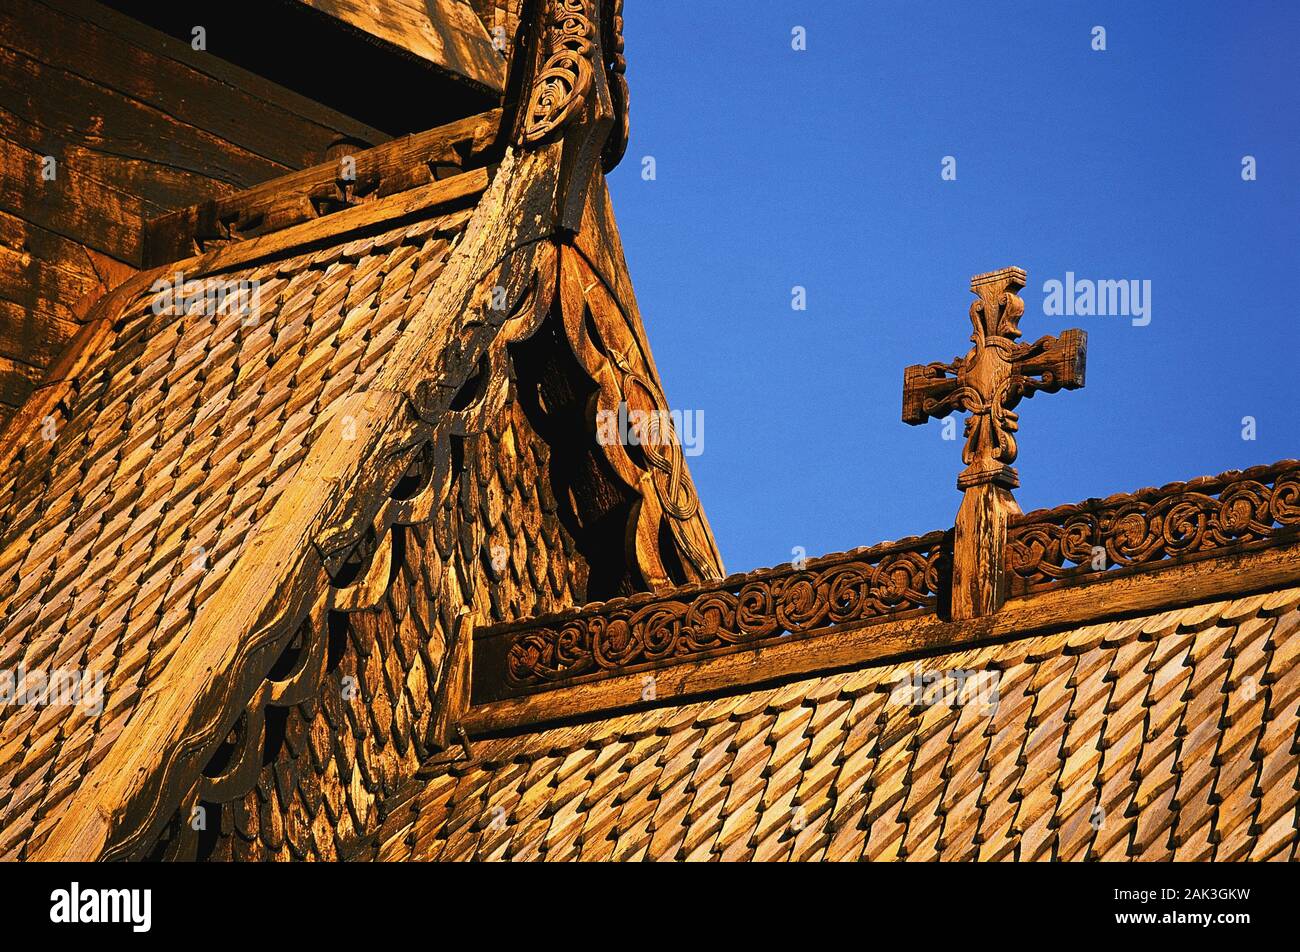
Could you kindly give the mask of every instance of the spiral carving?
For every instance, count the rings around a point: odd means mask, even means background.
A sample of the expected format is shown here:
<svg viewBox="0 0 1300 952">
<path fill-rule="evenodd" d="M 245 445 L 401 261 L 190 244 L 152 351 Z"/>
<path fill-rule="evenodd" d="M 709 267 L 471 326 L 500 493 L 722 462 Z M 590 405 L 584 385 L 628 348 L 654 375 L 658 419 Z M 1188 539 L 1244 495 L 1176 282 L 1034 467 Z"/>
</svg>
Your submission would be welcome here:
<svg viewBox="0 0 1300 952">
<path fill-rule="evenodd" d="M 943 536 L 933 534 L 906 545 L 895 544 L 844 556 L 832 556 L 796 570 L 793 566 L 685 591 L 679 590 L 641 604 L 616 603 L 594 606 L 556 624 L 543 623 L 514 635 L 506 654 L 505 680 L 509 689 L 526 689 L 594 673 L 620 671 L 780 637 L 935 607 Z"/>
<path fill-rule="evenodd" d="M 563 126 L 584 103 L 592 85 L 596 31 L 591 8 L 591 0 L 551 0 L 546 59 L 532 85 L 524 115 L 522 138 L 526 144 L 537 144 Z"/>
<path fill-rule="evenodd" d="M 1011 527 L 1008 543 L 1009 567 L 1020 585 L 1030 588 L 1105 569 L 1143 565 L 1267 541 L 1300 524 L 1300 461 L 1287 461 L 1273 465 L 1109 498 L 1022 516 Z"/>
<path fill-rule="evenodd" d="M 782 637 L 935 609 L 941 584 L 942 533 L 927 536 L 725 580 L 592 606 L 509 633 L 502 696 L 511 696 L 585 676 L 619 673 L 766 642 Z M 1026 514 L 1011 523 L 1008 544 L 1009 569 L 1022 587 L 1034 590 L 1088 573 L 1116 567 L 1157 565 L 1168 560 L 1300 538 L 1300 460 Z"/>
</svg>

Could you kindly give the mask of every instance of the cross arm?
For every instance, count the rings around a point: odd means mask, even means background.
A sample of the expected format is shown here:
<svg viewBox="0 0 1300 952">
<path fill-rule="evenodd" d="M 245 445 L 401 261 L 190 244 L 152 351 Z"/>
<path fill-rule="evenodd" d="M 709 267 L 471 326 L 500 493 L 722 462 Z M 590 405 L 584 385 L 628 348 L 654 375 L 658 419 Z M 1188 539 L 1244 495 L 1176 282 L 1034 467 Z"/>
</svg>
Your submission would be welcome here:
<svg viewBox="0 0 1300 952">
<path fill-rule="evenodd" d="M 911 425 L 919 425 L 932 418 L 941 418 L 960 408 L 960 397 L 958 392 L 961 388 L 957 377 L 961 367 L 961 358 L 955 358 L 952 363 L 935 362 L 923 365 L 913 365 L 905 368 L 904 375 L 902 421 Z"/>
<path fill-rule="evenodd" d="M 1086 332 L 1078 328 L 1065 331 L 1059 337 L 1045 336 L 1031 344 L 1025 345 L 1012 355 L 1013 375 L 1012 392 L 1018 396 L 1031 397 L 1038 391 L 1054 393 L 1062 389 L 1072 390 L 1082 388 L 1085 383 L 1087 340 Z"/>
</svg>

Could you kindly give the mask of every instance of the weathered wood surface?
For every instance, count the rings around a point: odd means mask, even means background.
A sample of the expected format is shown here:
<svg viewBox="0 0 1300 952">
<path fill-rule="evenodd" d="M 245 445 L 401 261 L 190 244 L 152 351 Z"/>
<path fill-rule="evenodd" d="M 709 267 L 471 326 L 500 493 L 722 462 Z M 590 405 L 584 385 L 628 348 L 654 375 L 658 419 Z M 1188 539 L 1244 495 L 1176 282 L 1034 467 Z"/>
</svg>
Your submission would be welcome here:
<svg viewBox="0 0 1300 952">
<path fill-rule="evenodd" d="M 1012 518 L 1008 536 L 1008 565 L 1013 595 L 1084 579 L 1110 569 L 1211 558 L 1226 551 L 1258 545 L 1278 545 L 1300 533 L 1300 460 L 1282 460 L 1277 463 L 1143 489 L 1037 511 Z"/>
<path fill-rule="evenodd" d="M 75 793 L 63 783 L 42 783 L 52 762 L 64 778 L 107 753 L 145 688 L 189 632 L 198 605 L 206 603 L 243 551 L 249 532 L 300 479 L 299 466 L 313 443 L 331 434 L 319 428 L 347 395 L 365 390 L 420 305 L 429 298 L 452 245 L 462 238 L 471 210 L 434 210 L 413 220 L 257 262 L 233 277 L 260 282 L 268 293 L 256 325 L 196 312 L 142 292 L 153 276 L 144 274 L 122 308 L 104 309 L 111 319 L 90 322 L 107 331 L 102 343 L 84 350 L 85 363 L 58 368 L 73 381 L 50 411 L 56 441 L 37 430 L 0 446 L 22 450 L 21 464 L 3 467 L 0 509 L 0 626 L 6 633 L 0 666 L 12 667 L 20 657 L 32 665 L 52 649 L 83 660 L 82 667 L 105 673 L 112 705 L 103 718 L 82 719 L 66 708 L 45 712 L 39 723 L 23 720 L 19 708 L 0 709 L 6 771 L 23 771 L 30 781 L 15 788 L 0 783 L 0 857 L 28 856 Z M 323 641 L 306 641 L 300 666 L 276 666 L 274 678 L 252 684 L 254 705 L 247 713 L 237 762 L 214 756 L 207 795 L 238 796 L 248 766 L 262 763 L 258 719 L 273 704 L 281 713 L 317 694 Z M 381 548 L 367 570 L 325 589 L 337 594 L 335 607 L 364 614 L 393 551 Z M 74 587 L 78 598 L 43 598 L 40 594 Z M 300 291 L 289 296 L 272 291 L 290 283 Z M 34 819 L 30 811 L 38 799 L 48 808 Z M 88 460 L 91 473 L 79 484 L 80 466 Z M 196 566 L 196 545 L 211 555 Z M 277 750 L 273 721 L 268 750 Z M 104 396 L 114 404 L 106 420 Z M 370 680 L 361 696 L 375 696 Z M 370 641 L 357 642 L 370 658 Z M 156 384 L 167 373 L 166 394 Z M 137 676 L 147 662 L 151 678 Z"/>
<path fill-rule="evenodd" d="M 612 116 L 597 40 L 583 82 L 575 84 L 546 140 L 515 144 L 491 173 L 485 168 L 397 193 L 290 228 L 231 245 L 174 266 L 188 275 L 212 273 L 276 255 L 306 240 L 305 259 L 314 265 L 366 255 L 374 235 L 340 245 L 339 237 L 351 229 L 391 224 L 418 229 L 433 195 L 466 197 L 491 174 L 491 185 L 471 210 L 458 205 L 445 218 L 466 227 L 438 265 L 436 281 L 411 309 L 364 387 L 333 403 L 321 396 L 323 415 L 289 482 L 244 529 L 231 561 L 194 603 L 194 616 L 172 617 L 171 629 L 184 635 L 152 668 L 137 707 L 80 783 L 69 810 L 52 814 L 33 838 L 29 859 L 139 857 L 189 794 L 206 789 L 228 798 L 247 779 L 248 749 L 214 776 L 203 771 L 237 724 L 257 725 L 262 712 L 247 707 L 285 698 L 280 682 L 271 680 L 272 663 L 291 645 L 307 617 L 322 632 L 324 611 L 362 612 L 372 605 L 390 574 L 393 526 L 420 523 L 439 503 L 440 481 L 435 479 L 413 496 L 397 494 L 413 467 L 431 455 L 447 461 L 453 436 L 464 437 L 511 394 L 507 346 L 531 336 L 552 311 L 561 246 L 579 220 Z M 164 505 L 172 482 L 160 468 L 145 485 L 149 506 Z M 533 88 L 534 117 L 561 103 Z M 282 385 L 294 366 L 287 360 L 270 363 Z M 554 67 L 538 72 L 538 87 L 561 81 Z M 595 39 L 594 6 L 583 2 L 585 27 Z M 344 282 L 332 293 L 364 295 L 366 289 Z M 132 459 L 153 462 L 143 444 L 132 449 Z M 543 48 L 553 57 L 558 42 L 552 34 Z M 37 553 L 18 556 L 38 561 L 47 554 L 48 543 Z M 233 479 L 240 456 L 224 461 Z M 483 366 L 491 370 L 482 384 L 472 388 Z M 352 334 L 347 344 L 365 344 L 365 335 Z M 346 568 L 355 558 L 360 575 L 354 578 Z M 547 22 L 553 34 L 568 21 Z M 504 292 L 505 310 L 492 304 Z M 132 646 L 139 655 L 149 640 Z M 175 408 L 182 419 L 189 403 Z"/>
<path fill-rule="evenodd" d="M 491 302 L 490 290 L 499 284 L 517 301 L 532 280 L 533 261 L 550 230 L 562 143 L 547 148 L 508 158 L 475 213 L 469 239 L 457 248 L 427 306 L 399 340 L 361 406 L 334 409 L 325 425 L 338 428 L 348 416 L 356 422 L 356 439 L 318 438 L 289 491 L 255 528 L 242 556 L 203 605 L 183 645 L 149 687 L 144 715 L 132 718 L 108 757 L 90 773 L 78 797 L 33 858 L 103 856 L 111 845 L 116 854 L 133 855 L 159 828 L 242 709 L 229 701 L 250 691 L 250 680 L 259 681 L 328 579 L 316 546 L 331 552 L 347 531 L 366 527 L 407 464 L 396 448 L 410 445 L 418 421 L 410 418 L 411 392 L 419 380 L 439 379 L 439 367 L 468 375 L 474 364 L 445 342 Z M 219 678 L 196 677 L 198 671 L 221 672 Z M 339 213 L 370 212 L 370 206 Z"/>
<path fill-rule="evenodd" d="M 324 161 L 328 148 L 342 137 L 377 145 L 388 136 L 160 33 L 91 0 L 8 0 L 0 11 L 0 425 L 16 411 L 72 336 L 89 306 L 143 263 L 142 226 L 151 218 Z M 41 178 L 45 155 L 57 161 L 54 181 Z"/>
<path fill-rule="evenodd" d="M 941 649 L 922 658 L 886 658 L 831 674 L 804 675 L 757 687 L 741 679 L 710 696 L 620 715 L 584 712 L 572 722 L 473 740 L 474 762 L 436 765 L 388 799 L 383 827 L 351 857 L 387 861 L 1016 861 L 1293 860 L 1300 837 L 1296 822 L 1297 726 L 1300 587 L 1122 619 L 1078 625 L 978 648 Z"/>
<path fill-rule="evenodd" d="M 195 124 L 253 152 L 297 168 L 307 164 L 339 137 L 376 145 L 390 137 L 383 131 L 205 51 L 195 51 L 190 43 L 167 35 L 95 0 L 34 0 L 68 18 L 52 21 L 65 36 L 63 43 L 89 43 L 96 56 L 115 49 L 118 59 L 135 68 L 123 69 L 94 57 L 95 79 L 126 95 L 154 105 L 166 112 L 177 92 L 186 95 L 186 108 L 174 117 L 181 122 L 191 115 L 203 118 Z M 94 39 L 74 41 L 67 33 L 87 31 Z M 273 150 L 292 150 L 284 158 Z M 207 102 L 195 102 L 201 92 Z M 290 157 L 301 150 L 302 160 Z"/>
<path fill-rule="evenodd" d="M 243 266 L 301 247 L 329 240 L 341 240 L 348 235 L 437 206 L 473 201 L 490 183 L 490 170 L 481 168 L 280 231 L 209 251 L 179 265 L 189 278 Z M 16 453 L 37 439 L 42 422 L 77 386 L 79 376 L 107 338 L 117 311 L 158 278 L 167 277 L 172 268 L 160 267 L 131 276 L 123 275 L 101 296 L 95 296 L 93 308 L 57 360 L 46 370 L 35 374 L 23 365 L 13 372 L 27 374 L 26 399 L 0 423 L 0 472 L 9 466 Z M 0 381 L 5 366 L 0 362 Z"/>
<path fill-rule="evenodd" d="M 963 620 L 993 613 L 1006 601 L 1010 585 L 1005 556 L 1009 521 L 1021 512 L 1009 488 L 992 482 L 975 484 L 965 491 L 955 521 L 951 581 L 947 609 L 952 620 Z"/>
<path fill-rule="evenodd" d="M 723 654 L 760 652 L 792 635 L 802 638 L 923 614 L 945 619 L 943 603 L 950 595 L 943 578 L 950 553 L 942 531 L 924 536 L 698 584 L 581 606 L 550 616 L 483 628 L 478 635 L 474 699 L 480 704 L 624 676 L 660 675 Z M 1021 515 L 1004 487 L 986 482 L 967 491 L 957 529 L 973 536 L 1000 533 L 988 546 L 1011 554 L 1009 563 L 976 563 L 992 574 L 980 580 L 954 574 L 951 586 L 980 584 L 1005 596 L 1047 595 L 1064 600 L 1075 598 L 1074 588 L 1106 593 L 1117 579 L 1182 569 L 1215 575 L 1219 560 L 1269 549 L 1290 551 L 1300 539 L 1300 461 L 1288 461 Z M 1116 556 L 1103 564 L 1092 557 L 1094 544 Z"/>
<path fill-rule="evenodd" d="M 387 0 L 382 4 L 351 0 L 299 0 L 305 5 L 393 48 L 498 93 L 505 90 L 505 60 L 494 47 L 485 27 L 468 4 L 457 0 L 432 0 L 428 4 L 412 0 Z"/>
<path fill-rule="evenodd" d="M 420 212 L 433 206 L 472 201 L 490 185 L 492 170 L 481 167 L 452 178 L 442 180 L 335 213 L 291 228 L 213 249 L 196 258 L 195 269 L 201 273 L 209 273 L 238 266 L 294 248 L 341 236 Z"/>
</svg>

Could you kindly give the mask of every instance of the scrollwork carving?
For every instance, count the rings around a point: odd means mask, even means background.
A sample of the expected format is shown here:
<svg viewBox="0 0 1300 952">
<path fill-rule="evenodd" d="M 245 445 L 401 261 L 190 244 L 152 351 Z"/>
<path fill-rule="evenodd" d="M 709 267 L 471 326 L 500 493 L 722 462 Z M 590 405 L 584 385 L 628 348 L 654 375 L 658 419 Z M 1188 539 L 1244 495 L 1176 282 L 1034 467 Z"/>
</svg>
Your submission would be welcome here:
<svg viewBox="0 0 1300 952">
<path fill-rule="evenodd" d="M 523 119 L 522 141 L 527 144 L 538 143 L 562 127 L 585 102 L 592 86 L 596 32 L 590 0 L 550 0 L 547 13 L 548 21 L 545 36 L 545 59 L 530 89 Z"/>
<path fill-rule="evenodd" d="M 602 18 L 603 33 L 602 44 L 604 51 L 605 64 L 615 116 L 613 128 L 605 145 L 603 156 L 603 170 L 608 173 L 618 165 L 625 154 L 629 138 L 629 91 L 626 76 L 626 59 L 624 54 L 623 17 L 623 0 L 606 0 L 606 8 Z"/>
<path fill-rule="evenodd" d="M 505 696 L 584 675 L 624 671 L 826 628 L 935 608 L 944 536 L 934 533 L 925 537 L 824 559 L 799 569 L 792 566 L 673 591 L 661 599 L 632 598 L 595 606 L 552 621 L 543 620 L 512 635 L 504 656 Z"/>
<path fill-rule="evenodd" d="M 1273 465 L 1091 501 L 1026 515 L 1012 522 L 1008 542 L 1008 566 L 1020 587 L 1033 588 L 1098 571 L 1156 563 L 1267 541 L 1300 524 L 1300 462 L 1286 461 Z"/>
</svg>

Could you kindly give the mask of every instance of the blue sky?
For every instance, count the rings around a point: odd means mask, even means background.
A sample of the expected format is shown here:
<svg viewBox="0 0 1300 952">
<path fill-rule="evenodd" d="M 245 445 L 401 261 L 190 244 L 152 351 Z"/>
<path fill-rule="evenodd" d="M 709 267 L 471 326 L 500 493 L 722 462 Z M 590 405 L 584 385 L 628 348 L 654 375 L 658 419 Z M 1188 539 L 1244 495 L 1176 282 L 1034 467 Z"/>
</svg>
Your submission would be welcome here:
<svg viewBox="0 0 1300 952">
<path fill-rule="evenodd" d="M 883 2 L 879 0 L 718 3 L 660 0 L 626 4 L 632 131 L 627 158 L 611 177 L 614 204 L 642 314 L 671 405 L 704 412 L 704 452 L 688 461 L 729 571 L 781 563 L 800 545 L 810 556 L 950 526 L 959 502 L 960 443 L 943 441 L 940 422 L 912 428 L 899 421 L 903 367 L 966 352 L 970 275 L 1015 264 L 1027 269 L 1025 339 L 1078 326 L 1089 332 L 1087 387 L 1022 403 L 1018 501 L 1027 510 L 1300 456 L 1297 383 L 1300 256 L 1300 2 Z M 1123 316 L 1046 316 L 1043 283 L 1069 271 L 1081 278 L 1151 281 L 1150 324 L 1139 327 Z M 791 288 L 807 288 L 807 311 L 791 310 Z M 793 27 L 806 28 L 807 51 L 791 50 Z M 1255 156 L 1257 180 L 1242 181 L 1242 158 Z M 956 158 L 956 181 L 941 179 L 943 157 Z M 642 157 L 654 156 L 656 180 L 642 180 Z M 1091 50 L 1096 25 L 1106 28 L 1106 51 Z M 1246 416 L 1255 417 L 1256 439 L 1242 439 Z"/>
</svg>

